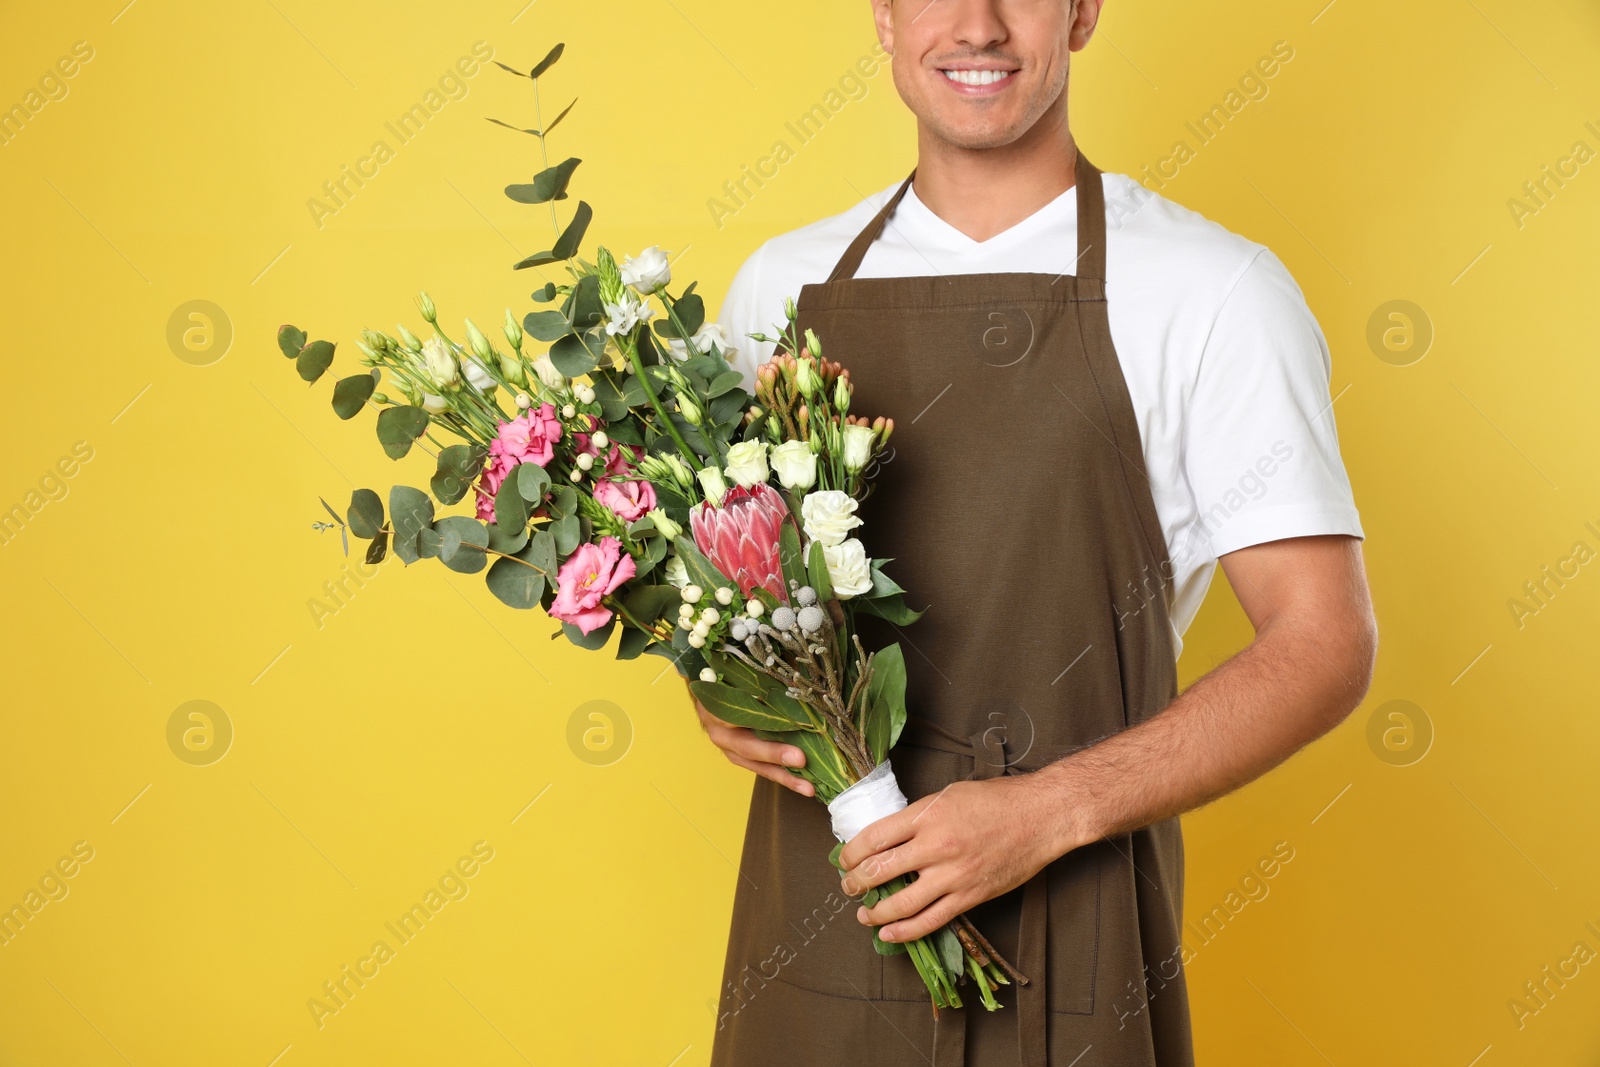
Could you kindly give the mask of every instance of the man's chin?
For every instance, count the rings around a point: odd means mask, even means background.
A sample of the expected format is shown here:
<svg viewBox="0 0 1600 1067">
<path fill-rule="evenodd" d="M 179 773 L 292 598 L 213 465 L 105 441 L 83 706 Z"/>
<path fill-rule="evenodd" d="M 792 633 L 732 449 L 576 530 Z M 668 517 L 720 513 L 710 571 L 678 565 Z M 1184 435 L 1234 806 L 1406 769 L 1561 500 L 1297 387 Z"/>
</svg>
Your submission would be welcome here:
<svg viewBox="0 0 1600 1067">
<path fill-rule="evenodd" d="M 1022 123 L 971 123 L 953 126 L 945 123 L 933 122 L 924 124 L 936 140 L 950 147 L 964 150 L 977 151 L 1004 147 L 1017 141 L 1027 129 Z"/>
</svg>

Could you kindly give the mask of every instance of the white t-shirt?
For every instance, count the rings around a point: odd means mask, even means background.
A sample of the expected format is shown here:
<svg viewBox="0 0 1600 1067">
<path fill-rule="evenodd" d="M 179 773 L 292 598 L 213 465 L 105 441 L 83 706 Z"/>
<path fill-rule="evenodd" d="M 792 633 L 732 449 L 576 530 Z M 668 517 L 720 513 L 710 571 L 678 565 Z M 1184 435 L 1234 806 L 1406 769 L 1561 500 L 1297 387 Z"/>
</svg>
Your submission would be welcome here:
<svg viewBox="0 0 1600 1067">
<path fill-rule="evenodd" d="M 1135 411 L 1154 501 L 1174 568 L 1175 598 L 1171 618 L 1177 646 L 1203 601 L 1219 556 L 1255 544 L 1297 536 L 1328 534 L 1364 536 L 1339 452 L 1330 393 L 1330 355 L 1324 336 L 1291 274 L 1273 252 L 1149 190 L 1125 174 L 1105 173 L 1109 326 Z M 857 278 L 1015 272 L 1071 274 L 1077 253 L 1077 192 L 1070 188 L 1024 221 L 984 242 L 974 241 L 935 215 L 910 189 L 856 271 Z M 847 211 L 767 241 L 742 265 L 724 302 L 719 320 L 749 385 L 773 346 L 748 338 L 749 333 L 779 333 L 785 297 L 797 298 L 802 284 L 825 281 L 847 245 L 898 188 L 898 182 Z"/>
</svg>

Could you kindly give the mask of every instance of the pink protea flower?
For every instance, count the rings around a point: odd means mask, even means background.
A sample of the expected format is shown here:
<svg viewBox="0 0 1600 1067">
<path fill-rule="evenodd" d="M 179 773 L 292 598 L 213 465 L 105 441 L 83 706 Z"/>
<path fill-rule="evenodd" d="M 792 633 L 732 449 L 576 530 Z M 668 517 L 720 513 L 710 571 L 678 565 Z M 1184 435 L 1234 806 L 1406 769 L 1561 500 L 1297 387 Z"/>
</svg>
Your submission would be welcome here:
<svg viewBox="0 0 1600 1067">
<path fill-rule="evenodd" d="M 734 580 L 746 597 L 756 588 L 764 589 L 786 604 L 789 598 L 781 570 L 780 537 L 783 524 L 791 518 L 781 495 L 763 483 L 749 489 L 736 486 L 726 492 L 719 507 L 708 504 L 697 505 L 691 512 L 691 526 L 696 546 L 721 572 Z"/>
<path fill-rule="evenodd" d="M 602 480 L 596 483 L 593 494 L 595 500 L 610 510 L 625 522 L 632 522 L 642 517 L 657 505 L 657 499 L 654 489 L 650 482 L 643 480 L 628 480 L 624 481 Z"/>
<path fill-rule="evenodd" d="M 532 408 L 514 420 L 500 422 L 496 439 L 490 443 L 491 459 L 497 463 L 503 459 L 509 468 L 525 462 L 532 462 L 542 467 L 547 465 L 553 456 L 554 444 L 561 438 L 562 426 L 556 416 L 553 404 L 547 402 L 536 408 Z"/>
<path fill-rule="evenodd" d="M 558 592 L 549 610 L 551 616 L 561 621 L 573 624 L 585 635 L 611 621 L 613 612 L 602 605 L 602 600 L 635 575 L 637 568 L 632 557 L 622 552 L 619 540 L 608 536 L 595 543 L 581 544 L 560 568 L 557 576 Z"/>
</svg>

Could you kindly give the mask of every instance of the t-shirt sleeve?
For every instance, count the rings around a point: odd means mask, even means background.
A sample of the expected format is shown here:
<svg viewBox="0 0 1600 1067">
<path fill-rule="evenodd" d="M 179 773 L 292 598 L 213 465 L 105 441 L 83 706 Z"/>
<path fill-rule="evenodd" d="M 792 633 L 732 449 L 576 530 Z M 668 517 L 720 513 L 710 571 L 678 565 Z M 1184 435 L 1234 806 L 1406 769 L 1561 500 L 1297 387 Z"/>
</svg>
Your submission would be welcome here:
<svg viewBox="0 0 1600 1067">
<path fill-rule="evenodd" d="M 1197 531 L 1218 557 L 1251 545 L 1292 537 L 1328 534 L 1364 536 L 1339 450 L 1330 386 L 1331 360 L 1325 337 L 1290 272 L 1271 251 L 1262 247 L 1242 273 L 1221 306 L 1203 349 L 1186 418 L 1183 464 L 1197 503 Z"/>
<path fill-rule="evenodd" d="M 718 322 L 735 354 L 729 361 L 731 368 L 744 374 L 744 387 L 753 391 L 756 368 L 768 359 L 774 346 L 770 343 L 753 340 L 748 334 L 757 333 L 771 335 L 783 322 L 783 294 L 767 293 L 763 288 L 763 262 L 766 249 L 765 244 L 745 261 L 735 276 L 721 306 Z"/>
</svg>

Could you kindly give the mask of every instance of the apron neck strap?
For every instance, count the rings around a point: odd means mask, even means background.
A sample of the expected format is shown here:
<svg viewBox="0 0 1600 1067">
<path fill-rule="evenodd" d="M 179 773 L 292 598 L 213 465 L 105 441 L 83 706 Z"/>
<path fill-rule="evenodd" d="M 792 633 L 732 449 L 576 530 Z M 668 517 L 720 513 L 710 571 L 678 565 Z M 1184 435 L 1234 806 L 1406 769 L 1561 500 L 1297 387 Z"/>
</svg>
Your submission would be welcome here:
<svg viewBox="0 0 1600 1067">
<path fill-rule="evenodd" d="M 1105 280 L 1105 211 L 1101 172 L 1087 160 L 1080 149 L 1077 153 L 1075 171 L 1078 247 L 1074 275 Z M 916 173 L 915 168 L 884 206 L 850 243 L 827 280 L 832 282 L 853 278 L 868 249 L 881 233 L 888 220 L 911 186 Z"/>
</svg>

